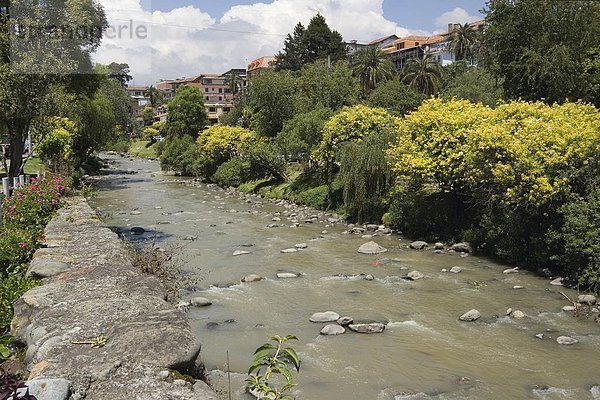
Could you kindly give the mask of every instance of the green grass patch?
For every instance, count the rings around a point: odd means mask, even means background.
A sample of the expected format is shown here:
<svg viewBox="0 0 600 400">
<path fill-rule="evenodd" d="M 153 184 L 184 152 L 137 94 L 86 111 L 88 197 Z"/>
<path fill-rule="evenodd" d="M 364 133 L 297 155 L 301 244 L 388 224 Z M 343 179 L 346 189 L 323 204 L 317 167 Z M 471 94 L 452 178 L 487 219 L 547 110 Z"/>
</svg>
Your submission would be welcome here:
<svg viewBox="0 0 600 400">
<path fill-rule="evenodd" d="M 156 158 L 158 157 L 156 149 L 158 144 L 156 143 L 150 145 L 151 141 L 140 140 L 132 141 L 129 149 L 128 154 L 134 157 L 147 158 Z"/>
</svg>

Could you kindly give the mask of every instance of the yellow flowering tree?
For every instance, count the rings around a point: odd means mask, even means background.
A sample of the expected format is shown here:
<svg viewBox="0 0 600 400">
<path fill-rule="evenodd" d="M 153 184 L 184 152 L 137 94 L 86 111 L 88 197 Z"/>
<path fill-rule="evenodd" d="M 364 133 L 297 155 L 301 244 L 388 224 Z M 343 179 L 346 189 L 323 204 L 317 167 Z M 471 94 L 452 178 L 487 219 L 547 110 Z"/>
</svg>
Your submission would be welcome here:
<svg viewBox="0 0 600 400">
<path fill-rule="evenodd" d="M 75 123 L 67 118 L 60 118 L 56 117 L 49 120 L 42 124 L 38 125 L 39 131 L 36 149 L 40 157 L 53 172 L 67 172 L 66 170 L 71 164 L 73 157 L 73 144 L 77 131 L 77 127 Z"/>
<path fill-rule="evenodd" d="M 216 171 L 220 165 L 239 155 L 241 149 L 248 143 L 254 142 L 258 136 L 254 132 L 244 128 L 233 126 L 218 125 L 210 127 L 201 132 L 196 141 L 201 159 L 200 162 L 200 173 L 206 178 L 210 178 Z"/>
</svg>

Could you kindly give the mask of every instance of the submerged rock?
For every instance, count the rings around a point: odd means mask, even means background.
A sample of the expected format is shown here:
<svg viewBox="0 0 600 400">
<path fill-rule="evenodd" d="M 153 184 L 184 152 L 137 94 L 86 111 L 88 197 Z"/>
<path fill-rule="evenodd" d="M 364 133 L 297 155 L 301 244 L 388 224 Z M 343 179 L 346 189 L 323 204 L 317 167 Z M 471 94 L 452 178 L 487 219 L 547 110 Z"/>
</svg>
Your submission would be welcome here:
<svg viewBox="0 0 600 400">
<path fill-rule="evenodd" d="M 290 279 L 297 278 L 301 275 L 297 273 L 277 273 L 277 278 L 282 279 Z"/>
<path fill-rule="evenodd" d="M 407 274 L 406 279 L 414 281 L 419 280 L 424 278 L 425 276 L 424 274 L 418 271 L 412 271 Z"/>
<path fill-rule="evenodd" d="M 461 316 L 460 315 L 459 320 L 467 322 L 471 322 L 476 321 L 481 318 L 481 315 L 479 311 L 475 309 L 472 309 Z"/>
<path fill-rule="evenodd" d="M 563 345 L 573 345 L 578 343 L 578 340 L 574 338 L 566 336 L 561 336 L 556 339 L 556 340 L 558 344 Z"/>
<path fill-rule="evenodd" d="M 517 267 L 510 269 L 503 270 L 503 274 L 507 275 L 510 274 L 514 274 L 519 272 L 519 268 Z"/>
<path fill-rule="evenodd" d="M 311 322 L 317 323 L 332 322 L 336 322 L 340 317 L 341 316 L 337 313 L 332 311 L 328 311 L 324 312 L 319 312 L 312 315 L 309 320 Z"/>
<path fill-rule="evenodd" d="M 388 250 L 380 245 L 373 241 L 372 241 L 362 245 L 358 250 L 359 253 L 364 254 L 379 254 L 387 252 Z"/>
<path fill-rule="evenodd" d="M 281 250 L 281 253 L 288 254 L 293 253 L 297 253 L 298 251 L 298 249 L 296 248 L 291 248 L 287 249 Z"/>
<path fill-rule="evenodd" d="M 351 324 L 347 327 L 352 331 L 358 333 L 368 334 L 377 333 L 382 333 L 385 329 L 385 325 L 382 323 L 361 323 L 357 324 Z"/>
<path fill-rule="evenodd" d="M 238 256 L 251 254 L 251 252 L 249 251 L 237 250 L 231 255 L 236 256 Z"/>
<path fill-rule="evenodd" d="M 212 305 L 212 303 L 209 299 L 202 297 L 195 297 L 190 300 L 190 305 L 194 306 L 195 307 L 206 307 Z"/>
<path fill-rule="evenodd" d="M 450 268 L 450 272 L 453 273 L 457 274 L 462 272 L 462 268 L 457 266 Z"/>
</svg>

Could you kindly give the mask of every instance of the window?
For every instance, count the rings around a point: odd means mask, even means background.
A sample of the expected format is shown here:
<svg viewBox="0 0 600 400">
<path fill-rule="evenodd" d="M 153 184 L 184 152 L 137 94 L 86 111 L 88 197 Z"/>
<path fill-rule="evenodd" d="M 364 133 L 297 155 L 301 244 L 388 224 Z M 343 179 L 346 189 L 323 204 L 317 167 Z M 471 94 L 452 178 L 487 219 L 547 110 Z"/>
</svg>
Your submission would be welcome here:
<svg viewBox="0 0 600 400">
<path fill-rule="evenodd" d="M 216 113 L 216 108 L 214 107 L 210 107 L 209 110 L 210 113 Z"/>
<path fill-rule="evenodd" d="M 226 113 L 231 111 L 232 110 L 228 107 L 224 107 L 223 109 L 223 113 L 224 112 Z"/>
<path fill-rule="evenodd" d="M 206 100 L 208 101 L 209 100 L 209 96 L 205 96 Z"/>
<path fill-rule="evenodd" d="M 419 42 L 415 42 L 415 46 L 419 46 Z"/>
<path fill-rule="evenodd" d="M 223 98 L 220 96 L 219 97 L 219 101 L 222 101 Z"/>
<path fill-rule="evenodd" d="M 223 89 L 221 88 L 219 88 L 219 93 L 223 93 Z"/>
<path fill-rule="evenodd" d="M 401 44 L 400 42 L 397 46 L 398 51 L 399 50 L 404 48 L 405 47 L 405 43 L 403 41 Z"/>
<path fill-rule="evenodd" d="M 208 93 L 209 91 L 209 89 L 207 88 L 205 88 L 205 93 Z"/>
</svg>

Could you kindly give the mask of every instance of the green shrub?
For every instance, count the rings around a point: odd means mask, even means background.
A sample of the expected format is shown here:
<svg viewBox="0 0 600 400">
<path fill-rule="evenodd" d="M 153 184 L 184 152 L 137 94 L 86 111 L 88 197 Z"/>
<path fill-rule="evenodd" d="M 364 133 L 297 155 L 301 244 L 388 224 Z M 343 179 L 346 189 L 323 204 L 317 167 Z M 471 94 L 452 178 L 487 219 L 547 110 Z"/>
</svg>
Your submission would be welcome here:
<svg viewBox="0 0 600 400">
<path fill-rule="evenodd" d="M 295 197 L 296 202 L 303 204 L 316 209 L 326 209 L 328 206 L 328 185 L 323 185 L 318 187 L 317 187 L 298 193 Z"/>
<path fill-rule="evenodd" d="M 273 141 L 261 139 L 251 143 L 246 143 L 240 150 L 243 158 L 249 162 L 250 166 L 251 174 L 254 179 L 273 178 L 278 181 L 282 181 L 287 180 L 286 171 L 287 167 L 287 163 L 281 153 L 280 149 Z"/>
<path fill-rule="evenodd" d="M 0 329 L 9 325 L 13 317 L 13 305 L 25 292 L 39 285 L 39 281 L 34 279 L 17 274 L 18 275 L 10 275 L 5 278 L 0 278 Z"/>
<path fill-rule="evenodd" d="M 553 239 L 559 241 L 564 249 L 564 253 L 558 258 L 559 264 L 566 273 L 568 278 L 579 284 L 596 292 L 600 292 L 600 184 L 596 184 L 587 196 L 567 204 L 560 209 L 564 222 L 559 232 L 551 235 Z"/>
<path fill-rule="evenodd" d="M 0 229 L 0 277 L 5 277 L 8 275 L 18 273 L 24 271 L 25 265 L 31 258 L 39 245 L 37 238 L 39 233 L 18 228 L 4 227 Z"/>
<path fill-rule="evenodd" d="M 129 150 L 131 145 L 131 141 L 127 138 L 121 137 L 116 141 L 111 143 L 107 143 L 104 147 L 104 150 L 108 151 L 112 151 L 120 153 L 127 153 Z"/>
<path fill-rule="evenodd" d="M 251 166 L 249 162 L 240 158 L 235 158 L 221 165 L 213 176 L 212 181 L 223 187 L 231 187 L 229 186 L 237 187 L 251 179 Z"/>
<path fill-rule="evenodd" d="M 199 162 L 200 156 L 193 137 L 185 135 L 180 137 L 176 136 L 167 139 L 165 144 L 161 148 L 160 161 L 162 169 L 170 171 L 186 176 L 194 176 L 198 174 Z"/>
</svg>

